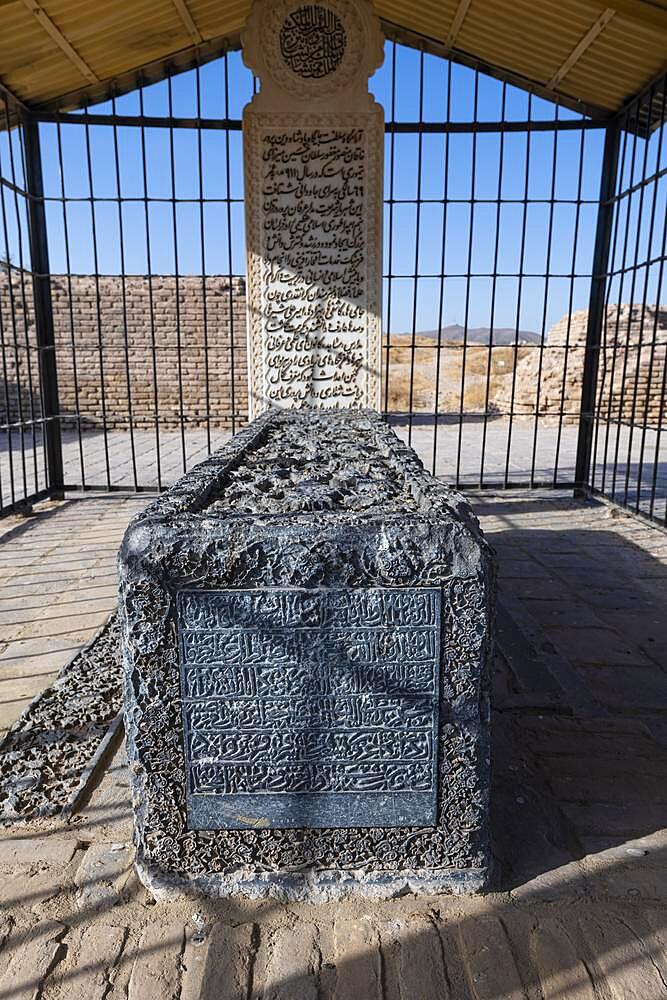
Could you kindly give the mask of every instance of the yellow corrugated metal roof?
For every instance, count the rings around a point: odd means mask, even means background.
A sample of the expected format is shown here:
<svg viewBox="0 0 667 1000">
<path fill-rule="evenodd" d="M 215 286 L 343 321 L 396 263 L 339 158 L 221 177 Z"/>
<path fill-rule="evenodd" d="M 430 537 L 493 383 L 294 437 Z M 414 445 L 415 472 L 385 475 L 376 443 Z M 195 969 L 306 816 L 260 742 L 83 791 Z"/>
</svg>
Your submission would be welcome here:
<svg viewBox="0 0 667 1000">
<path fill-rule="evenodd" d="M 388 32 L 468 62 L 473 61 L 509 79 L 542 88 L 570 104 L 580 101 L 582 109 L 616 110 L 667 67 L 667 0 L 540 0 L 374 0 Z M 205 59 L 226 38 L 236 43 L 249 9 L 249 0 L 57 0 L 0 0 L 0 81 L 23 102 L 34 107 L 73 107 L 83 95 L 98 96 L 115 80 L 127 87 L 127 75 L 147 66 L 158 76 L 162 61 L 185 64 L 198 49 Z"/>
</svg>

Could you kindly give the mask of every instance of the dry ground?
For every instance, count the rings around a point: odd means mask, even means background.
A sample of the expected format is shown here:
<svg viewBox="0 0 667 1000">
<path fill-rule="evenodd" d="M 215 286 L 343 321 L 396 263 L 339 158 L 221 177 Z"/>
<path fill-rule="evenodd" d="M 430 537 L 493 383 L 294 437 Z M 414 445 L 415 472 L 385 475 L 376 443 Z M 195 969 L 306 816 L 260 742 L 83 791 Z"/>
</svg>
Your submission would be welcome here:
<svg viewBox="0 0 667 1000">
<path fill-rule="evenodd" d="M 524 358 L 534 349 L 529 347 L 467 345 L 465 349 L 458 342 L 442 341 L 442 350 L 438 350 L 437 340 L 417 334 L 414 339 L 408 334 L 396 334 L 391 336 L 389 347 L 388 380 L 386 361 L 383 373 L 383 401 L 388 398 L 387 409 L 391 412 L 435 412 L 437 384 L 437 412 L 470 414 L 498 410 L 496 398 L 502 386 L 511 380 L 516 361 Z M 463 402 L 461 399 L 463 382 Z M 414 358 L 414 369 L 411 373 Z"/>
</svg>

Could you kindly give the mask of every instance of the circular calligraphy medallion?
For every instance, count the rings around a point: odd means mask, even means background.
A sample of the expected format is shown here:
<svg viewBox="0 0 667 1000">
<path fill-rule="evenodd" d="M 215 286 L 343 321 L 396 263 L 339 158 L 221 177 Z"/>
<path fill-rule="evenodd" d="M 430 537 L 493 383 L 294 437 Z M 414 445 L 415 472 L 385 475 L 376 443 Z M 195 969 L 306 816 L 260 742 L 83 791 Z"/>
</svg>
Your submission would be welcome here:
<svg viewBox="0 0 667 1000">
<path fill-rule="evenodd" d="M 304 79 L 319 79 L 327 76 L 336 71 L 341 63 L 345 52 L 347 41 L 345 29 L 340 19 L 333 10 L 317 4 L 308 4 L 291 11 L 285 19 L 280 30 L 279 41 L 281 54 L 285 62 L 292 72 Z"/>
<path fill-rule="evenodd" d="M 260 77 L 265 76 L 282 89 L 300 100 L 328 98 L 361 80 L 365 81 L 380 60 L 375 58 L 374 44 L 381 36 L 379 30 L 373 33 L 365 15 L 366 7 L 357 0 L 322 0 L 318 3 L 305 3 L 301 0 L 265 0 L 259 8 L 261 15 L 252 34 L 252 46 L 246 45 L 244 57 L 252 69 L 255 49 Z M 381 57 L 381 44 L 377 45 Z"/>
</svg>

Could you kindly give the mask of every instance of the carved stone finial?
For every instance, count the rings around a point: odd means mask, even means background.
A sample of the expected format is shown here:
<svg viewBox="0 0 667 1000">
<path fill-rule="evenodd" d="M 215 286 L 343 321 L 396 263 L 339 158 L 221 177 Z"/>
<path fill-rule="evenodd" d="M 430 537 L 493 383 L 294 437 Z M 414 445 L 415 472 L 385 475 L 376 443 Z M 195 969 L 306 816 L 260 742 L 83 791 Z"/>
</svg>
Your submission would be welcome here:
<svg viewBox="0 0 667 1000">
<path fill-rule="evenodd" d="M 305 104 L 344 99 L 348 108 L 350 99 L 355 107 L 366 106 L 372 101 L 367 89 L 368 77 L 381 65 L 383 58 L 383 38 L 378 20 L 368 0 L 325 0 L 319 3 L 305 3 L 301 0 L 255 0 L 242 37 L 243 57 L 246 64 L 260 79 L 262 92 L 254 99 L 259 109 L 264 110 L 288 97 L 292 107 L 295 98 Z"/>
</svg>

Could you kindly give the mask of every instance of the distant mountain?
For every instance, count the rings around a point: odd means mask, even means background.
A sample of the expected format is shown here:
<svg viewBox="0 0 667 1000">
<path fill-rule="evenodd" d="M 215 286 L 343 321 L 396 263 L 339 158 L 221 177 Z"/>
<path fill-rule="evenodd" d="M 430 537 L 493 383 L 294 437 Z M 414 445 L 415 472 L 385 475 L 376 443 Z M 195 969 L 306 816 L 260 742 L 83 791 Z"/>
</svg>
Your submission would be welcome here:
<svg viewBox="0 0 667 1000">
<path fill-rule="evenodd" d="M 518 330 L 518 337 L 514 328 L 494 328 L 492 342 L 496 346 L 503 346 L 512 345 L 518 340 L 519 345 L 530 344 L 537 344 L 541 343 L 541 337 L 533 331 Z M 463 342 L 464 338 L 464 327 L 458 324 L 454 324 L 443 328 L 440 333 L 440 338 L 442 342 L 446 341 Z M 489 345 L 489 328 L 469 328 L 467 332 L 467 344 Z M 418 335 L 428 337 L 437 340 L 439 335 L 437 330 L 430 331 L 418 331 Z"/>
</svg>

